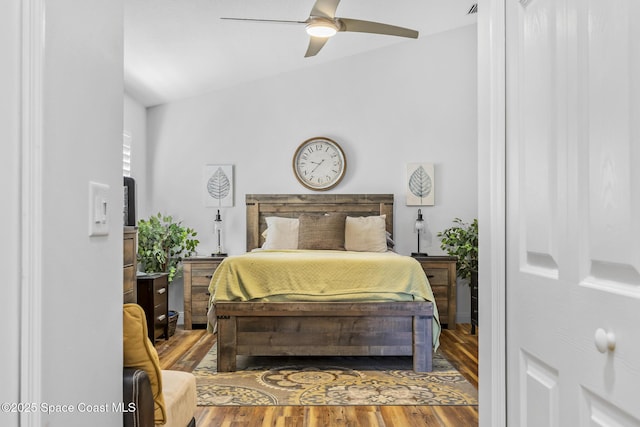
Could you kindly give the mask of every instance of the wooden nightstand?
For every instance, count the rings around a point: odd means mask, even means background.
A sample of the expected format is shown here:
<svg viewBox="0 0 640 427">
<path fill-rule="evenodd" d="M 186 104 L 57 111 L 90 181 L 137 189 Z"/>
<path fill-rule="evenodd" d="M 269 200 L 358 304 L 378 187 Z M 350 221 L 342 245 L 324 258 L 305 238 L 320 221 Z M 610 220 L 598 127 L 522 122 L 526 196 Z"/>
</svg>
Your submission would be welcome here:
<svg viewBox="0 0 640 427">
<path fill-rule="evenodd" d="M 439 315 L 441 325 L 446 325 L 447 329 L 455 329 L 456 323 L 456 266 L 457 258 L 449 256 L 413 256 L 421 265 L 426 274 L 434 294 Z"/>
<path fill-rule="evenodd" d="M 184 294 L 184 329 L 188 330 L 192 329 L 193 325 L 207 325 L 207 313 L 210 296 L 209 291 L 209 285 L 214 272 L 225 257 L 190 257 L 183 260 Z"/>
<path fill-rule="evenodd" d="M 137 277 L 137 303 L 144 309 L 147 322 L 148 334 L 152 343 L 155 344 L 156 339 L 162 337 L 168 340 L 169 336 L 168 329 L 169 324 L 168 307 L 168 273 L 157 273 Z"/>
</svg>

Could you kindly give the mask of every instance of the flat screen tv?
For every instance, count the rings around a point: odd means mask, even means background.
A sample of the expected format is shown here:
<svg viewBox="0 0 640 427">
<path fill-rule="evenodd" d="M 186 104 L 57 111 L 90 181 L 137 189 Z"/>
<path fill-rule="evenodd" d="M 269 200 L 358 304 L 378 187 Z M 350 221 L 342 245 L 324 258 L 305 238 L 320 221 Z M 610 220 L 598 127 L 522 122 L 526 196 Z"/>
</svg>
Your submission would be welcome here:
<svg viewBox="0 0 640 427">
<path fill-rule="evenodd" d="M 135 182 L 134 178 L 128 177 L 124 177 L 124 224 L 126 226 L 136 226 L 136 207 L 135 186 Z"/>
</svg>

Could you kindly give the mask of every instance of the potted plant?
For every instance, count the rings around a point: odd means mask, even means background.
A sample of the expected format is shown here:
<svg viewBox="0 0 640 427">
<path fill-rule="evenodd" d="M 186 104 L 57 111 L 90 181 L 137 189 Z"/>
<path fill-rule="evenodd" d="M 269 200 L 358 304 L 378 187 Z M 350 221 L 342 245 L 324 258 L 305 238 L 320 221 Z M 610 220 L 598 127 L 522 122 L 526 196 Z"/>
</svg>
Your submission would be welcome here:
<svg viewBox="0 0 640 427">
<path fill-rule="evenodd" d="M 441 248 L 450 255 L 458 258 L 457 265 L 457 276 L 464 279 L 471 279 L 474 272 L 477 276 L 478 268 L 478 220 L 474 219 L 471 223 L 465 223 L 461 218 L 456 218 L 452 221 L 457 224 L 440 232 L 436 235 L 441 238 Z"/>
<path fill-rule="evenodd" d="M 469 280 L 471 291 L 471 334 L 475 334 L 475 328 L 478 324 L 478 320 L 477 316 L 478 310 L 477 302 L 478 282 L 478 220 L 474 219 L 471 223 L 467 223 L 456 217 L 453 221 L 455 225 L 438 233 L 437 236 L 441 238 L 441 248 L 446 251 L 449 255 L 457 257 L 456 269 L 458 277 Z"/>
<path fill-rule="evenodd" d="M 138 244 L 137 259 L 145 273 L 167 272 L 169 283 L 173 280 L 178 272 L 182 259 L 193 254 L 200 241 L 194 238 L 198 235 L 193 229 L 183 226 L 181 222 L 175 222 L 172 217 L 159 213 L 146 220 L 142 219 L 138 221 Z"/>
</svg>

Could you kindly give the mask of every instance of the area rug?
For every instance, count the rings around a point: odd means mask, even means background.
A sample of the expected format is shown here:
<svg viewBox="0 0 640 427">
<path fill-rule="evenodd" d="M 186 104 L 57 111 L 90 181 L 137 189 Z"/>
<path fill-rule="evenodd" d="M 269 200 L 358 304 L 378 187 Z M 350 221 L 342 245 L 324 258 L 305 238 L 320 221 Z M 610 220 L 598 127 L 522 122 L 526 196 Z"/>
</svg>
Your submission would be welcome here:
<svg viewBox="0 0 640 427">
<path fill-rule="evenodd" d="M 238 371 L 229 373 L 217 373 L 216 344 L 194 371 L 197 382 L 198 405 L 203 406 L 340 405 L 477 405 L 477 390 L 439 353 L 434 354 L 433 371 L 428 373 L 417 373 L 412 370 L 412 361 L 410 357 L 254 357 L 237 356 Z"/>
</svg>

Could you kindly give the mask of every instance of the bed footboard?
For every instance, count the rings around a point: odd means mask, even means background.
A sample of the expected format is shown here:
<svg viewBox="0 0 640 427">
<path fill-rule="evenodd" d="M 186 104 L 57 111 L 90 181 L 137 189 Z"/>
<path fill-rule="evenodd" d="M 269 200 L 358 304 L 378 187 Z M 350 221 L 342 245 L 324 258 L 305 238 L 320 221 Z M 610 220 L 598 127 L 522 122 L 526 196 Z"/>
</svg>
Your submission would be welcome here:
<svg viewBox="0 0 640 427">
<path fill-rule="evenodd" d="M 236 371 L 236 355 L 270 356 L 413 356 L 413 370 L 419 372 L 432 371 L 432 339 L 433 303 L 426 302 L 382 302 L 378 303 L 336 302 L 327 303 L 313 302 L 215 302 L 217 322 L 218 372 Z"/>
</svg>

